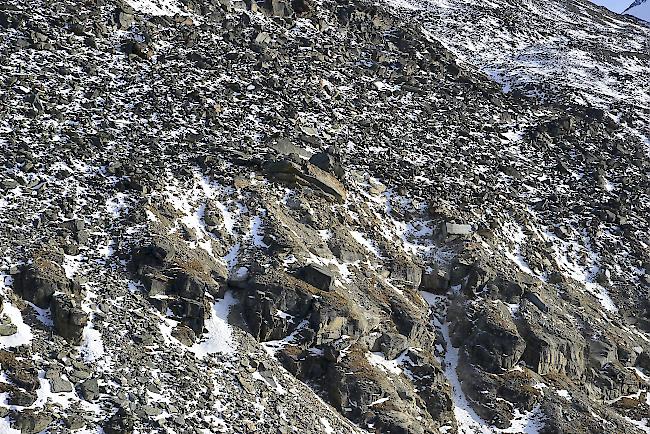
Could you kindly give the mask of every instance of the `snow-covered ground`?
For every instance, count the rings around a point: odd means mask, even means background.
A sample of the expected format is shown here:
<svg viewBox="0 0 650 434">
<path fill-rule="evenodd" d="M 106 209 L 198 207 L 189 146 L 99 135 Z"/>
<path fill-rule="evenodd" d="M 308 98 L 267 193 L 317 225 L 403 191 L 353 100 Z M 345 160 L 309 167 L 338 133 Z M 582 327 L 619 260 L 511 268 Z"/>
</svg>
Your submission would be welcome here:
<svg viewBox="0 0 650 434">
<path fill-rule="evenodd" d="M 606 13 L 595 5 L 579 0 L 566 1 L 524 2 L 512 0 L 496 0 L 488 2 L 468 2 L 461 0 L 401 0 L 386 2 L 391 6 L 406 13 L 415 13 L 424 19 L 426 32 L 456 54 L 462 61 L 477 67 L 493 79 L 501 83 L 505 91 L 516 89 L 538 96 L 567 96 L 575 102 L 608 108 L 613 102 L 623 103 L 627 100 L 650 108 L 650 64 L 644 54 L 650 34 L 650 27 Z M 650 8 L 650 1 L 629 10 L 641 13 Z M 536 22 L 545 22 L 550 24 L 545 30 L 538 27 Z"/>
<path fill-rule="evenodd" d="M 224 296 L 224 300 L 219 300 L 213 303 L 212 310 L 210 317 L 206 320 L 205 325 L 207 332 L 202 338 L 188 349 L 198 357 L 202 358 L 209 354 L 218 352 L 223 353 L 233 353 L 236 349 L 236 343 L 234 339 L 231 327 L 228 323 L 228 317 L 231 307 L 237 302 L 232 294 L 229 290 Z"/>
</svg>

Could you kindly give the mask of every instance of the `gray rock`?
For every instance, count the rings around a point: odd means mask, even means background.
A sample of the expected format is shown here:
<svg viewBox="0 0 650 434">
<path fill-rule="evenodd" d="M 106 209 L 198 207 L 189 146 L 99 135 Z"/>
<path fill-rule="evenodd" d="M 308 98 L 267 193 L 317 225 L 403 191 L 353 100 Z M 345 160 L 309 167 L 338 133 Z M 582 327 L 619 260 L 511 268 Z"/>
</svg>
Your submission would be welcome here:
<svg viewBox="0 0 650 434">
<path fill-rule="evenodd" d="M 445 223 L 445 229 L 447 235 L 458 235 L 462 236 L 471 234 L 473 231 L 472 225 L 468 224 Z"/>
<path fill-rule="evenodd" d="M 34 264 L 23 268 L 20 273 L 17 279 L 14 287 L 17 293 L 24 299 L 33 303 L 39 307 L 44 309 L 48 308 L 54 292 L 68 292 L 71 287 L 69 279 L 67 279 L 61 266 L 49 260 L 39 260 Z"/>
<path fill-rule="evenodd" d="M 328 148 L 326 151 L 317 153 L 312 156 L 309 160 L 310 163 L 314 165 L 327 172 L 334 174 L 338 179 L 343 180 L 345 175 L 344 169 L 343 169 L 340 157 L 336 151 L 332 148 Z"/>
<path fill-rule="evenodd" d="M 67 380 L 63 379 L 59 376 L 50 379 L 51 388 L 54 393 L 61 393 L 72 392 L 73 388 L 71 383 Z"/>
<path fill-rule="evenodd" d="M 171 335 L 177 339 L 183 344 L 187 346 L 193 345 L 196 340 L 196 334 L 191 328 L 181 324 L 180 324 L 173 328 Z"/>
<path fill-rule="evenodd" d="M 88 314 L 79 307 L 75 306 L 72 298 L 64 294 L 57 294 L 52 299 L 51 310 L 52 308 L 52 318 L 56 332 L 63 337 L 69 342 L 73 344 L 80 344 L 82 337 L 84 328 L 88 321 Z"/>
<path fill-rule="evenodd" d="M 14 417 L 15 420 L 14 427 L 18 429 L 25 434 L 36 434 L 46 429 L 53 420 L 52 416 L 45 411 L 23 410 L 23 411 L 16 413 Z"/>
<path fill-rule="evenodd" d="M 84 399 L 88 401 L 92 401 L 96 400 L 99 396 L 99 385 L 97 379 L 93 378 L 80 382 L 79 389 Z"/>
<path fill-rule="evenodd" d="M 0 336 L 9 336 L 14 335 L 17 331 L 17 326 L 13 324 L 9 323 L 10 324 L 0 324 Z"/>
<path fill-rule="evenodd" d="M 320 290 L 327 291 L 333 290 L 334 277 L 332 273 L 326 268 L 313 264 L 309 264 L 309 265 L 302 267 L 297 274 L 300 279 Z"/>
</svg>

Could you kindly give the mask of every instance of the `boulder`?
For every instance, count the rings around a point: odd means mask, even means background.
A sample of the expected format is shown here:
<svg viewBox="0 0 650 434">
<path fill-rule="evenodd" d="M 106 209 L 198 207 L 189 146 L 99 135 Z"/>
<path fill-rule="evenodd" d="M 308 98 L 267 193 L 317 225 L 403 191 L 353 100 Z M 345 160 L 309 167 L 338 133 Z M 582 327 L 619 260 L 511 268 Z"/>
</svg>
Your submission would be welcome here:
<svg viewBox="0 0 650 434">
<path fill-rule="evenodd" d="M 572 379 L 578 380 L 583 378 L 586 370 L 589 353 L 587 342 L 577 329 L 571 325 L 567 324 L 555 317 L 551 320 L 540 318 L 541 314 L 536 307 L 531 308 L 531 303 L 522 303 L 521 307 L 523 323 L 522 328 L 522 335 L 526 342 L 526 349 L 522 358 L 531 369 L 541 375 L 553 374 L 562 374 Z"/>
<path fill-rule="evenodd" d="M 17 277 L 14 287 L 15 291 L 19 295 L 25 300 L 33 303 L 40 308 L 47 309 L 55 292 L 69 292 L 71 288 L 71 282 L 65 275 L 63 268 L 59 265 L 49 260 L 38 259 L 32 264 L 24 267 Z"/>
<path fill-rule="evenodd" d="M 35 434 L 45 430 L 53 420 L 52 415 L 47 411 L 25 410 L 16 413 L 14 417 L 14 427 L 19 430 L 24 434 Z"/>
<path fill-rule="evenodd" d="M 88 321 L 88 314 L 81 309 L 73 300 L 71 297 L 65 294 L 57 294 L 52 299 L 51 307 L 52 311 L 52 319 L 56 332 L 70 343 L 76 345 L 80 344 L 82 337 L 84 328 Z"/>
<path fill-rule="evenodd" d="M 451 319 L 455 322 L 453 331 L 457 342 L 462 344 L 471 360 L 487 372 L 500 373 L 515 366 L 522 356 L 526 348 L 526 343 L 520 335 L 509 311 L 505 305 L 499 301 L 468 302 L 464 311 L 466 317 L 464 321 L 465 327 L 469 327 L 469 332 L 463 332 L 464 337 L 458 335 L 458 321 Z"/>
<path fill-rule="evenodd" d="M 337 152 L 331 147 L 325 151 L 314 154 L 309 160 L 309 162 L 323 170 L 336 176 L 339 180 L 343 180 L 345 173 L 341 163 L 341 159 Z"/>
<path fill-rule="evenodd" d="M 134 420 L 133 416 L 128 413 L 123 409 L 119 409 L 116 413 L 106 420 L 103 426 L 104 432 L 107 434 L 132 434 L 134 429 Z"/>
<path fill-rule="evenodd" d="M 422 274 L 419 290 L 425 291 L 436 294 L 444 294 L 448 291 L 450 283 L 448 270 L 439 266 L 434 265 L 430 270 Z"/>
<path fill-rule="evenodd" d="M 455 235 L 462 236 L 470 235 L 473 231 L 472 225 L 468 224 L 445 223 L 445 226 L 444 226 L 447 236 Z"/>
<path fill-rule="evenodd" d="M 605 400 L 613 400 L 623 396 L 636 394 L 642 386 L 642 382 L 636 372 L 625 367 L 618 362 L 612 362 L 607 364 L 596 373 L 593 382 L 601 391 L 601 397 Z"/>
<path fill-rule="evenodd" d="M 189 327 L 182 324 L 179 324 L 172 330 L 171 335 L 178 340 L 183 344 L 187 346 L 192 346 L 196 340 L 196 335 L 193 329 Z"/>
<path fill-rule="evenodd" d="M 297 276 L 302 280 L 318 289 L 325 291 L 329 291 L 333 290 L 334 277 L 332 273 L 327 269 L 321 266 L 313 264 L 310 264 L 303 267 L 298 271 Z"/>
<path fill-rule="evenodd" d="M 292 332 L 311 311 L 314 298 L 306 288 L 302 288 L 300 281 L 284 273 L 275 273 L 264 275 L 254 275 L 245 284 L 243 289 L 245 293 L 242 299 L 242 313 L 251 333 L 258 341 L 262 341 L 282 339 Z"/>
<path fill-rule="evenodd" d="M 346 189 L 343 185 L 335 176 L 308 162 L 296 161 L 289 159 L 280 159 L 266 162 L 263 166 L 264 171 L 273 178 L 283 181 L 297 183 L 307 185 L 320 190 L 340 202 L 344 201 L 347 195 Z"/>
<path fill-rule="evenodd" d="M 100 393 L 98 381 L 94 378 L 91 378 L 84 381 L 79 384 L 79 390 L 81 394 L 86 401 L 93 401 L 98 398 Z"/>
</svg>

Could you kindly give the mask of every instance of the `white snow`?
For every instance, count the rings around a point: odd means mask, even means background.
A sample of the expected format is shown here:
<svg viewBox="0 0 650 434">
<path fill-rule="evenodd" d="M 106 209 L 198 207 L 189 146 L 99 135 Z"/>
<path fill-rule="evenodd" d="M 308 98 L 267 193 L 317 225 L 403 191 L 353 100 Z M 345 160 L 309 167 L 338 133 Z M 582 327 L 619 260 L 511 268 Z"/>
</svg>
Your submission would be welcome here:
<svg viewBox="0 0 650 434">
<path fill-rule="evenodd" d="M 174 0 L 126 0 L 126 2 L 134 9 L 139 12 L 154 15 L 165 16 L 163 15 L 172 16 L 178 14 L 182 14 L 183 12 L 179 6 L 178 2 Z"/>
<path fill-rule="evenodd" d="M 123 193 L 118 193 L 117 195 L 107 200 L 105 205 L 106 211 L 109 214 L 113 217 L 116 218 L 120 216 L 122 212 L 128 209 L 128 206 L 126 202 L 127 195 Z"/>
<path fill-rule="evenodd" d="M 13 428 L 11 428 L 9 421 L 9 417 L 3 417 L 5 418 L 0 418 L 0 433 L 5 434 L 21 434 L 21 431 Z"/>
<path fill-rule="evenodd" d="M 211 315 L 205 322 L 206 333 L 202 336 L 201 340 L 190 347 L 189 351 L 193 352 L 198 358 L 202 358 L 209 354 L 218 353 L 216 352 L 228 354 L 233 353 L 236 349 L 236 344 L 231 326 L 228 323 L 228 317 L 231 307 L 237 302 L 231 291 L 227 291 L 224 296 L 224 300 L 219 300 L 213 303 Z"/>
<path fill-rule="evenodd" d="M 320 419 L 319 419 L 324 428 L 325 433 L 328 434 L 333 434 L 334 432 L 334 430 L 329 421 L 329 420 L 324 417 L 320 417 Z"/>
<path fill-rule="evenodd" d="M 514 251 L 507 247 L 503 249 L 506 256 L 512 261 L 524 272 L 530 275 L 538 277 L 531 269 L 521 252 L 521 247 L 525 241 L 526 237 L 521 226 L 517 223 L 509 222 L 503 225 L 502 230 L 506 238 L 511 240 L 514 245 Z"/>
<path fill-rule="evenodd" d="M 79 269 L 81 264 L 81 255 L 76 255 L 74 256 L 65 254 L 63 260 L 63 266 L 65 273 L 66 277 L 70 279 L 74 278 L 74 277 Z"/>
<path fill-rule="evenodd" d="M 371 365 L 376 366 L 385 371 L 393 374 L 398 375 L 403 372 L 401 365 L 401 357 L 391 360 L 386 359 L 382 352 L 370 352 L 366 354 L 366 356 Z"/>
<path fill-rule="evenodd" d="M 292 332 L 291 334 L 282 339 L 270 341 L 262 342 L 262 346 L 270 356 L 274 356 L 277 351 L 294 342 L 296 337 L 300 331 L 309 325 L 309 323 L 307 320 L 303 320 Z"/>
<path fill-rule="evenodd" d="M 28 325 L 24 323 L 20 310 L 14 306 L 9 302 L 5 300 L 3 303 L 3 312 L 17 328 L 17 332 L 15 334 L 8 336 L 0 336 L 0 348 L 9 348 L 18 347 L 24 345 L 29 345 L 33 337 L 31 329 Z"/>
<path fill-rule="evenodd" d="M 365 247 L 369 251 L 374 254 L 378 258 L 382 257 L 380 252 L 373 242 L 367 239 L 364 234 L 358 231 L 350 231 L 351 236 L 355 239 L 355 241 Z"/>
<path fill-rule="evenodd" d="M 379 399 L 378 399 L 369 404 L 370 408 L 371 407 L 375 405 L 378 405 L 385 402 L 389 401 L 391 399 L 388 397 L 384 397 Z"/>
<path fill-rule="evenodd" d="M 461 387 L 461 383 L 456 370 L 458 365 L 459 357 L 459 350 L 452 346 L 449 334 L 448 325 L 444 323 L 440 328 L 447 345 L 447 349 L 444 362 L 445 366 L 445 375 L 453 389 L 454 414 L 458 424 L 458 433 L 463 434 L 490 433 L 495 431 L 490 430 L 488 425 L 471 407 Z"/>
<path fill-rule="evenodd" d="M 268 248 L 269 246 L 262 241 L 264 237 L 262 231 L 262 226 L 263 226 L 261 218 L 258 214 L 251 219 L 249 226 L 249 233 L 248 238 L 250 238 L 254 246 L 259 247 Z M 260 210 L 264 213 L 266 210 Z"/>
<path fill-rule="evenodd" d="M 615 312 L 618 310 L 615 304 L 611 298 L 607 289 L 594 280 L 601 270 L 599 263 L 600 259 L 597 253 L 592 249 L 590 241 L 582 234 L 582 243 L 572 240 L 565 241 L 560 239 L 554 234 L 546 230 L 543 235 L 545 241 L 550 241 L 550 246 L 554 253 L 553 256 L 559 269 L 563 272 L 563 274 L 584 285 L 585 289 L 591 294 L 597 298 L 605 310 L 611 312 Z"/>
<path fill-rule="evenodd" d="M 105 350 L 101 334 L 97 329 L 93 328 L 92 322 L 90 320 L 84 329 L 82 339 L 80 351 L 86 361 L 91 362 L 95 362 L 105 355 Z"/>
<path fill-rule="evenodd" d="M 500 429 L 491 426 L 485 421 L 472 409 L 467 398 L 462 390 L 460 378 L 458 377 L 457 368 L 459 361 L 459 349 L 453 347 L 449 334 L 448 323 L 441 324 L 435 319 L 434 323 L 441 332 L 446 343 L 446 351 L 444 361 L 445 376 L 452 388 L 455 418 L 458 424 L 458 434 L 465 434 L 523 433 L 528 434 L 537 434 L 543 427 L 543 414 L 537 405 L 531 412 L 521 413 L 517 408 L 513 408 L 513 417 L 510 428 Z M 444 297 L 433 297 L 425 292 L 419 292 L 431 306 L 438 306 Z"/>
<path fill-rule="evenodd" d="M 563 398 L 568 401 L 571 401 L 572 399 L 572 398 L 568 390 L 560 389 L 561 390 L 556 390 L 557 395 Z"/>
</svg>

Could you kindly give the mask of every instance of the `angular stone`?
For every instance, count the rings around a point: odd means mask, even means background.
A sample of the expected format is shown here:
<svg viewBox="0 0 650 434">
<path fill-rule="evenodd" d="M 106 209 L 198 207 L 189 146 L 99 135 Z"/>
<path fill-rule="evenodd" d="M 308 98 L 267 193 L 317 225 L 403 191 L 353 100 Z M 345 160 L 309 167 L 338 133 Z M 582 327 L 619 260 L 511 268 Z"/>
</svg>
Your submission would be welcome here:
<svg viewBox="0 0 650 434">
<path fill-rule="evenodd" d="M 53 420 L 52 416 L 45 411 L 38 412 L 33 410 L 24 410 L 15 414 L 15 422 L 14 427 L 18 429 L 25 434 L 36 434 L 46 429 Z"/>
<path fill-rule="evenodd" d="M 52 318 L 56 332 L 69 342 L 76 345 L 80 343 L 82 338 L 83 330 L 88 321 L 88 314 L 74 304 L 72 298 L 64 294 L 57 294 L 52 299 L 51 310 L 52 308 Z"/>
<path fill-rule="evenodd" d="M 310 264 L 301 268 L 298 273 L 298 277 L 302 280 L 318 289 L 325 291 L 329 291 L 333 290 L 334 277 L 332 273 L 327 269 L 321 266 L 313 264 Z"/>
<path fill-rule="evenodd" d="M 11 324 L 0 324 L 0 336 L 9 336 L 14 335 L 17 331 L 17 326 L 13 324 L 9 323 Z"/>
<path fill-rule="evenodd" d="M 84 399 L 88 401 L 93 401 L 99 397 L 99 387 L 97 379 L 93 378 L 86 380 L 79 384 L 79 389 Z"/>
<path fill-rule="evenodd" d="M 344 178 L 345 174 L 344 170 L 341 164 L 340 158 L 331 147 L 326 151 L 317 153 L 312 156 L 309 160 L 310 163 L 314 165 L 327 172 L 334 174 L 337 178 L 342 180 Z"/>
<path fill-rule="evenodd" d="M 14 287 L 17 293 L 24 299 L 33 303 L 39 307 L 44 309 L 48 308 L 54 292 L 66 292 L 71 288 L 70 281 L 66 277 L 61 266 L 47 260 L 39 260 L 37 263 L 24 267 L 17 278 L 16 283 Z"/>
<path fill-rule="evenodd" d="M 192 346 L 196 340 L 196 334 L 191 328 L 186 326 L 182 324 L 179 324 L 172 330 L 171 335 L 178 340 L 183 344 L 187 346 Z"/>
<path fill-rule="evenodd" d="M 66 380 L 61 378 L 59 375 L 49 380 L 51 385 L 51 390 L 55 393 L 63 393 L 72 392 L 73 388 L 70 382 Z"/>
<path fill-rule="evenodd" d="M 447 235 L 457 235 L 462 236 L 471 234 L 473 232 L 472 225 L 468 224 L 445 223 L 445 229 Z"/>
</svg>

